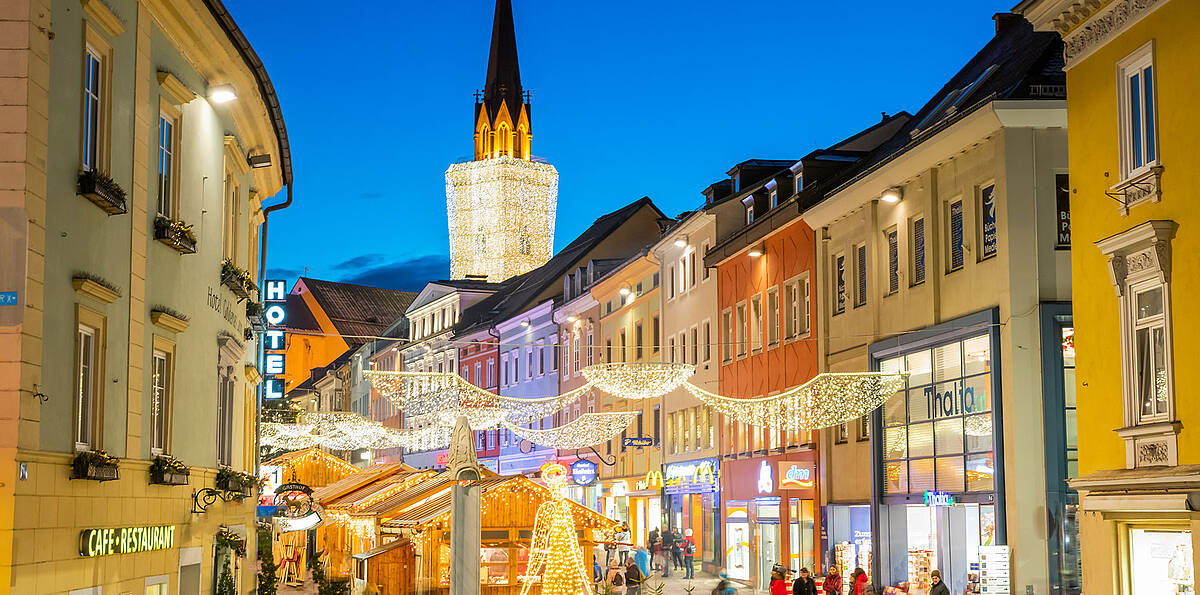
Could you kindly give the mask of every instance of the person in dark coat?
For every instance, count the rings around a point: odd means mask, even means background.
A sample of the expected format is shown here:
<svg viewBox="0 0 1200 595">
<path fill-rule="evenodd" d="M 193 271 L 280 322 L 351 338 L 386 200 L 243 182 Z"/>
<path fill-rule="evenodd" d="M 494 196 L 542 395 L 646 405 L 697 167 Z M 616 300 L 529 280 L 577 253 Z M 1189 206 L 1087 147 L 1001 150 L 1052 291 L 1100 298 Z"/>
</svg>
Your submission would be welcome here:
<svg viewBox="0 0 1200 595">
<path fill-rule="evenodd" d="M 793 583 L 792 588 L 793 595 L 817 595 L 817 590 L 816 583 L 806 567 L 799 570 L 798 576 Z"/>
<path fill-rule="evenodd" d="M 663 530 L 662 535 L 662 542 L 661 546 L 664 559 L 663 573 L 662 577 L 668 577 L 671 566 L 671 559 L 672 553 L 676 547 L 674 532 L 668 528 Z"/>
<path fill-rule="evenodd" d="M 626 561 L 625 578 L 627 587 L 626 591 L 627 595 L 640 595 L 640 590 L 645 578 L 636 563 L 633 556 L 629 556 Z"/>
<path fill-rule="evenodd" d="M 683 564 L 682 551 L 683 541 L 682 537 L 678 529 L 672 529 L 673 542 L 673 546 L 671 551 L 673 564 L 675 569 L 683 569 Z"/>
<path fill-rule="evenodd" d="M 949 588 L 942 579 L 942 573 L 936 569 L 931 572 L 931 587 L 929 595 L 951 595 L 951 592 Z"/>
</svg>

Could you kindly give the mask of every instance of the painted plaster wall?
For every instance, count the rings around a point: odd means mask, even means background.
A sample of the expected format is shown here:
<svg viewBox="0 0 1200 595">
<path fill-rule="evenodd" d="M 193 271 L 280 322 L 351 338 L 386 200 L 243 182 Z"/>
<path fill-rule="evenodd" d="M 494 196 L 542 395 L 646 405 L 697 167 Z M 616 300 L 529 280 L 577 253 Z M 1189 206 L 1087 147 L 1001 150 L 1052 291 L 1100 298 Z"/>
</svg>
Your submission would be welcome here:
<svg viewBox="0 0 1200 595">
<path fill-rule="evenodd" d="M 512 319 L 498 322 L 496 327 L 500 335 L 499 352 L 508 355 L 509 376 L 510 380 L 513 357 L 519 359 L 517 382 L 499 386 L 500 395 L 519 398 L 542 398 L 558 394 L 558 363 L 555 357 L 554 346 L 557 342 L 557 327 L 552 318 L 552 309 L 549 303 L 543 303 Z M 529 452 L 522 452 L 520 437 L 509 433 L 507 446 L 502 438 L 499 450 L 499 467 L 502 474 L 536 472 L 542 464 L 554 458 L 556 450 L 532 444 L 528 447 Z M 533 422 L 533 429 L 548 429 L 552 426 L 553 416 Z M 521 324 L 522 320 L 529 320 L 528 327 Z M 530 368 L 530 352 L 535 366 Z"/>
</svg>

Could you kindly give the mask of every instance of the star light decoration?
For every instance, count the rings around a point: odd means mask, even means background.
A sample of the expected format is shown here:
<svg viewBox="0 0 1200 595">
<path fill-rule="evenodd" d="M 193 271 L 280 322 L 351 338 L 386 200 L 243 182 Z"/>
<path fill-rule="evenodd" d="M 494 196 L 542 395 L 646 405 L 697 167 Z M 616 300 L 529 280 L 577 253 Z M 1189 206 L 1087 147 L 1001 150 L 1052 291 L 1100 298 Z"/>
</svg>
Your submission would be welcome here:
<svg viewBox="0 0 1200 595">
<path fill-rule="evenodd" d="M 506 422 L 501 426 L 522 438 L 540 446 L 557 449 L 573 449 L 584 448 L 608 441 L 625 429 L 637 418 L 638 411 L 623 412 L 585 413 L 573 420 L 556 428 L 541 430 L 531 429 Z"/>
<path fill-rule="evenodd" d="M 385 427 L 351 412 L 315 412 L 301 414 L 296 424 L 260 423 L 260 442 L 264 446 L 295 450 L 317 446 L 337 450 L 356 450 L 366 448 L 374 449 L 399 447 L 414 450 L 427 450 L 444 446 L 449 443 L 450 429 L 442 427 L 399 430 Z"/>
<path fill-rule="evenodd" d="M 558 172 L 551 164 L 535 161 L 503 156 L 451 165 L 445 174 L 451 262 L 451 279 L 463 279 L 469 274 L 486 275 L 488 282 L 498 282 L 534 269 L 548 261 L 552 253 L 558 186 Z"/>
<path fill-rule="evenodd" d="M 695 373 L 695 366 L 688 364 L 664 362 L 636 362 L 632 363 L 614 362 L 590 365 L 582 369 L 582 373 L 591 384 L 610 394 L 628 399 L 649 399 L 659 397 L 676 389 Z"/>
<path fill-rule="evenodd" d="M 822 373 L 807 382 L 777 395 L 754 398 L 737 398 L 722 396 L 700 388 L 690 383 L 685 383 L 684 387 L 701 401 L 738 422 L 763 427 L 781 428 L 790 431 L 813 430 L 831 427 L 854 420 L 879 407 L 894 394 L 905 387 L 908 373 Z"/>
<path fill-rule="evenodd" d="M 558 463 L 548 463 L 542 467 L 541 477 L 546 482 L 552 493 L 539 507 L 535 518 L 526 574 L 519 577 L 523 584 L 520 594 L 527 595 L 535 584 L 541 584 L 541 595 L 592 595 L 590 575 L 584 566 L 574 517 L 565 494 L 568 472 L 566 467 Z"/>
</svg>

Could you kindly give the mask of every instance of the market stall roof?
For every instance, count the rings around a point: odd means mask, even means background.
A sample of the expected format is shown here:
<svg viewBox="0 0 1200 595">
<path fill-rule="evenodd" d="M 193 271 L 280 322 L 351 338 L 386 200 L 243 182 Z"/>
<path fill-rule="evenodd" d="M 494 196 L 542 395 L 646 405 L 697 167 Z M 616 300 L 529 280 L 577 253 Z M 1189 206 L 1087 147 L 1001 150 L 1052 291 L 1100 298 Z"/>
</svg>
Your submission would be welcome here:
<svg viewBox="0 0 1200 595">
<path fill-rule="evenodd" d="M 313 495 L 313 500 L 324 505 L 333 500 L 369 484 L 402 472 L 414 472 L 413 468 L 401 463 L 391 463 L 378 465 L 348 476 L 336 482 L 316 490 Z"/>
<path fill-rule="evenodd" d="M 399 473 L 378 479 L 359 488 L 329 500 L 321 502 L 327 509 L 346 509 L 355 513 L 361 512 L 362 508 L 394 494 L 406 491 L 412 487 L 434 476 L 436 472 L 430 471 L 412 471 Z"/>
<path fill-rule="evenodd" d="M 411 542 L 407 539 L 398 539 L 365 552 L 354 554 L 353 558 L 357 560 L 366 560 L 376 556 L 404 546 Z"/>
<path fill-rule="evenodd" d="M 385 528 L 403 528 L 425 524 L 450 511 L 452 503 L 449 491 L 435 493 L 440 488 L 448 488 L 453 482 L 446 473 L 420 485 L 421 493 L 434 496 L 426 501 L 399 511 L 396 515 L 380 524 Z M 481 498 L 485 499 L 490 495 L 494 496 L 498 488 L 506 486 L 521 487 L 541 494 L 542 499 L 550 497 L 550 489 L 522 475 L 485 477 L 477 482 L 481 489 Z M 609 528 L 617 522 L 568 499 L 577 519 L 583 518 L 582 528 Z M 418 500 L 419 494 L 408 497 L 409 502 Z M 411 490 L 404 493 L 410 494 Z"/>
</svg>

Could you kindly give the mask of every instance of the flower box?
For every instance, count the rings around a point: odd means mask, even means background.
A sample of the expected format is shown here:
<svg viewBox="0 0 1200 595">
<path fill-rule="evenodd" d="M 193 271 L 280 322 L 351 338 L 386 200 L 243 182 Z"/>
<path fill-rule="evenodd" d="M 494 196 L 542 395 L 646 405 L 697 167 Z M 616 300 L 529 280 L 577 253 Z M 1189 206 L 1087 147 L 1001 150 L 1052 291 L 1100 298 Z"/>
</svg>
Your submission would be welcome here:
<svg viewBox="0 0 1200 595">
<path fill-rule="evenodd" d="M 261 302 L 248 301 L 246 307 L 246 314 L 252 328 L 256 331 L 264 331 L 266 328 L 266 322 L 264 316 L 264 310 Z"/>
<path fill-rule="evenodd" d="M 110 215 L 127 213 L 126 193 L 119 185 L 108 176 L 93 170 L 88 170 L 80 173 L 78 180 L 78 193 L 91 201 Z"/>
<path fill-rule="evenodd" d="M 158 473 L 151 471 L 151 484 L 174 486 L 188 485 L 189 481 L 189 473 L 163 472 Z"/>
<path fill-rule="evenodd" d="M 72 463 L 72 479 L 83 479 L 103 482 L 119 479 L 119 470 L 117 459 L 109 456 L 101 450 L 97 452 L 82 452 L 78 453 Z"/>
<path fill-rule="evenodd" d="M 256 479 L 252 474 L 239 472 L 226 468 L 222 468 L 218 473 L 216 479 L 216 489 L 237 494 L 243 497 L 249 497 L 251 494 L 251 489 L 256 483 Z"/>
<path fill-rule="evenodd" d="M 190 472 L 189 468 L 180 461 L 169 455 L 161 454 L 155 457 L 149 469 L 151 483 L 161 485 L 187 485 Z"/>
<path fill-rule="evenodd" d="M 161 216 L 156 218 L 154 235 L 155 239 L 183 254 L 196 254 L 197 239 L 190 225 L 186 225 L 181 221 L 166 218 Z"/>
<path fill-rule="evenodd" d="M 240 268 L 230 260 L 226 259 L 223 263 L 221 269 L 221 283 L 239 298 L 244 299 L 250 299 L 252 292 L 257 290 L 250 273 Z"/>
</svg>

